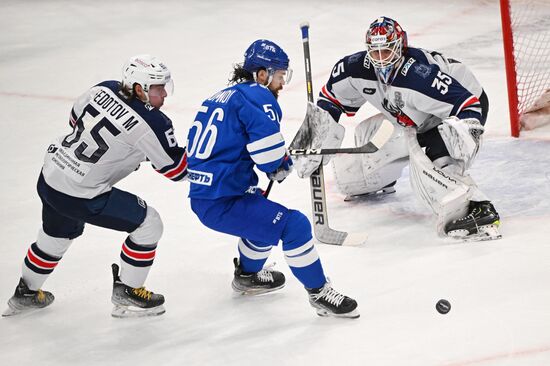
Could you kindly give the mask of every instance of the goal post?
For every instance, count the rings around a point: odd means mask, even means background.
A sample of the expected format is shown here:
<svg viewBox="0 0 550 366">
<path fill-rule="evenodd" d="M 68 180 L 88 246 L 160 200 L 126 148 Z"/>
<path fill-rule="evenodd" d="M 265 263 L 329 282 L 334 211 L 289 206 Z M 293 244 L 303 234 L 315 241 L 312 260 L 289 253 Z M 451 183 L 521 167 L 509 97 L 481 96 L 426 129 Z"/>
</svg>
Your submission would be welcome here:
<svg viewBox="0 0 550 366">
<path fill-rule="evenodd" d="M 550 0 L 500 0 L 500 4 L 508 96 L 511 132 L 512 136 L 519 137 L 521 129 L 529 130 L 550 122 Z"/>
</svg>

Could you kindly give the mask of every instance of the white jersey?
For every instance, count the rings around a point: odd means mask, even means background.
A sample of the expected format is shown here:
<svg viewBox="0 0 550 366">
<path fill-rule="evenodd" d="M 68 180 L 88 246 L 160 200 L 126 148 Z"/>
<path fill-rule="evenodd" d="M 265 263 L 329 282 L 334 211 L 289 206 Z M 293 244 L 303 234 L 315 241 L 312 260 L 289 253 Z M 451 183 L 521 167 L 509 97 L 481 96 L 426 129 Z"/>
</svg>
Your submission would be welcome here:
<svg viewBox="0 0 550 366">
<path fill-rule="evenodd" d="M 404 126 L 416 126 L 421 133 L 436 126 L 446 117 L 455 116 L 462 118 L 476 118 L 481 120 L 481 106 L 478 98 L 483 92 L 481 85 L 467 67 L 455 60 L 446 58 L 440 53 L 409 47 L 400 64 L 396 66 L 395 77 L 390 85 L 385 85 L 378 80 L 375 70 L 364 51 L 345 57 L 336 64 L 327 83 L 321 90 L 318 104 L 325 109 L 329 108 L 326 102 L 339 109 L 338 117 L 342 112 L 352 117 L 364 103 L 368 102 L 382 112 L 391 121 Z"/>
<path fill-rule="evenodd" d="M 187 175 L 187 156 L 184 148 L 178 146 L 170 119 L 159 110 L 148 105 L 135 98 L 127 100 L 119 94 L 119 83 L 115 81 L 106 81 L 91 88 L 76 101 L 70 114 L 70 123 L 73 128 L 73 132 L 65 136 L 58 137 L 49 147 L 45 156 L 42 173 L 47 184 L 58 191 L 74 197 L 91 198 L 111 190 L 112 186 L 138 168 L 141 162 L 150 160 L 158 172 L 175 181 L 181 180 Z"/>
</svg>

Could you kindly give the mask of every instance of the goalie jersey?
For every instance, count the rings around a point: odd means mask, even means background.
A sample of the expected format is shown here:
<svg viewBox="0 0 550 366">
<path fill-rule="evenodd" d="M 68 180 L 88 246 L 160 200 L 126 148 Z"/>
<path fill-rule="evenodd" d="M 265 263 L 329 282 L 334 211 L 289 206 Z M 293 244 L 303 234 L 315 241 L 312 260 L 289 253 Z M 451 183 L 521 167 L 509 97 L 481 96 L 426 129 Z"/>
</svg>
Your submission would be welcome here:
<svg viewBox="0 0 550 366">
<path fill-rule="evenodd" d="M 483 92 L 482 87 L 467 67 L 458 61 L 445 57 L 439 53 L 418 48 L 409 47 L 400 64 L 396 66 L 395 77 L 390 86 L 378 81 L 374 68 L 369 61 L 366 50 L 347 56 L 337 62 L 326 85 L 321 89 L 318 104 L 321 108 L 328 110 L 337 121 L 342 113 L 352 117 L 364 103 L 368 102 L 385 114 L 386 118 L 403 126 L 416 126 L 420 133 L 435 128 L 445 117 L 454 116 L 461 118 L 476 118 L 484 123 L 479 99 Z"/>
<path fill-rule="evenodd" d="M 138 168 L 141 162 L 150 160 L 156 170 L 171 180 L 180 181 L 187 175 L 187 158 L 185 149 L 178 146 L 171 121 L 164 113 L 135 98 L 127 100 L 119 94 L 119 81 L 106 81 L 93 87 L 78 99 L 71 110 L 69 122 L 74 132 L 57 138 L 49 147 L 45 156 L 42 173 L 47 184 L 58 191 L 74 197 L 91 198 L 111 190 L 112 186 Z"/>
<path fill-rule="evenodd" d="M 221 197 L 240 196 L 250 189 L 254 189 L 259 181 L 254 170 L 254 166 L 266 173 L 275 171 L 281 164 L 286 152 L 284 139 L 280 131 L 281 109 L 276 99 L 269 89 L 254 82 L 244 82 L 222 90 L 203 102 L 188 135 L 188 154 L 190 190 L 189 198 L 216 199 Z"/>
</svg>

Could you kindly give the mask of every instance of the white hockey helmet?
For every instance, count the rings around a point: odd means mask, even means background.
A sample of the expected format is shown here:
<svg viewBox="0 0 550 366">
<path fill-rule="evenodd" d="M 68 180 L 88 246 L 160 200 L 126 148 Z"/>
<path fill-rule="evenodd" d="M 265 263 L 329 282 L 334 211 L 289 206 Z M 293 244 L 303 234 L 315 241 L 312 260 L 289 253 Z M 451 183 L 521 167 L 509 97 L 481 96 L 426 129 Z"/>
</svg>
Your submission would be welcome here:
<svg viewBox="0 0 550 366">
<path fill-rule="evenodd" d="M 173 83 L 170 71 L 161 60 L 154 56 L 144 54 L 131 57 L 124 65 L 122 71 L 122 86 L 133 92 L 134 83 L 140 84 L 147 94 L 151 85 L 164 85 L 168 95 L 171 95 L 173 91 Z"/>
</svg>

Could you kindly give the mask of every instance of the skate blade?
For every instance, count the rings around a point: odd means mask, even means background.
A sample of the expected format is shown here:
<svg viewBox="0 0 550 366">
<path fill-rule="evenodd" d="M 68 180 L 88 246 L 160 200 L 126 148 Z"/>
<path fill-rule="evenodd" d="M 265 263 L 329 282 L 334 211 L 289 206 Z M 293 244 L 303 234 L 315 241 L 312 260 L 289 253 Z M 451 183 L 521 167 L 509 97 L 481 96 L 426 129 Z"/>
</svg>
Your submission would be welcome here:
<svg viewBox="0 0 550 366">
<path fill-rule="evenodd" d="M 2 313 L 2 317 L 9 317 L 17 315 L 25 311 L 17 309 L 10 307 L 9 305 L 8 309 L 7 309 Z"/>
<path fill-rule="evenodd" d="M 469 235 L 467 235 L 468 231 L 466 230 L 457 230 L 449 232 L 448 236 L 453 239 L 459 240 L 463 242 L 476 242 L 493 240 L 497 240 L 503 238 L 498 229 L 498 226 L 493 224 L 484 226 L 478 228 L 478 233 Z"/>
<path fill-rule="evenodd" d="M 153 308 L 144 309 L 131 306 L 114 305 L 111 315 L 116 318 L 140 318 L 144 317 L 157 316 L 165 313 L 165 309 L 163 305 L 158 306 Z"/>
<path fill-rule="evenodd" d="M 273 292 L 281 289 L 285 286 L 283 285 L 275 288 L 265 289 L 244 289 L 237 287 L 232 283 L 232 288 L 238 295 L 249 296 L 256 296 L 265 294 Z"/>
<path fill-rule="evenodd" d="M 321 316 L 322 317 L 327 317 L 346 318 L 355 319 L 360 317 L 360 315 L 358 311 L 358 309 L 354 309 L 354 310 L 348 313 L 342 314 L 338 314 L 332 313 L 324 309 L 316 309 L 317 315 Z"/>
</svg>

